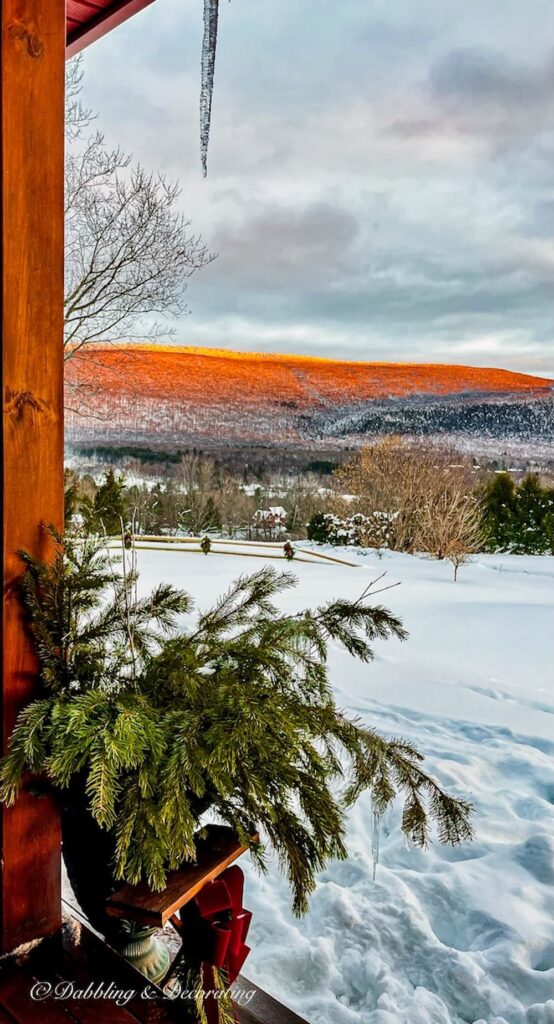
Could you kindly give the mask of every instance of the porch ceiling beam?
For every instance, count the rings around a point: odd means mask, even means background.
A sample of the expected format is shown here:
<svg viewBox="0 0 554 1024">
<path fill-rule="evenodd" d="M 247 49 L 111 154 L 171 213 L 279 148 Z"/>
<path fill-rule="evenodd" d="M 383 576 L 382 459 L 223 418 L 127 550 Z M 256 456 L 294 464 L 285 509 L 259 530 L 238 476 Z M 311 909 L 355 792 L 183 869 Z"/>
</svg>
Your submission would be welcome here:
<svg viewBox="0 0 554 1024">
<path fill-rule="evenodd" d="M 151 4 L 155 0 L 116 0 L 94 14 L 93 7 L 97 9 L 103 5 L 99 3 L 91 4 L 92 16 L 85 22 L 79 26 L 68 29 L 66 47 L 66 58 L 72 57 L 87 46 L 118 26 L 132 16 Z"/>
</svg>

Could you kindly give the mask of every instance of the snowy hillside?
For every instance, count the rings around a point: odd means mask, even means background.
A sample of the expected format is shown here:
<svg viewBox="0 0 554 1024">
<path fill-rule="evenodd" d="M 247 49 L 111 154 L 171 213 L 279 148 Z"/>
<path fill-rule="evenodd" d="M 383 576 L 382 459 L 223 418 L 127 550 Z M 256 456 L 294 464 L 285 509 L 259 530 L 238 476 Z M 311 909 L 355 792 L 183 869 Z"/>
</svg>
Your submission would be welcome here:
<svg viewBox="0 0 554 1024">
<path fill-rule="evenodd" d="M 247 904 L 254 912 L 247 976 L 317 1024 L 554 1024 L 554 658 L 554 558 L 483 555 L 461 570 L 458 583 L 451 582 L 451 565 L 409 556 L 348 551 L 357 569 L 331 563 L 294 565 L 300 585 L 286 600 L 295 609 L 337 595 L 357 596 L 370 579 L 387 570 L 386 583 L 402 583 L 378 598 L 402 616 L 411 639 L 378 644 L 376 662 L 359 666 L 337 649 L 331 652 L 331 674 L 340 704 L 386 733 L 413 739 L 427 756 L 427 765 L 445 786 L 474 801 L 477 838 L 472 845 L 455 850 L 435 845 L 426 852 L 406 848 L 398 827 L 397 808 L 382 822 L 380 862 L 373 882 L 370 800 L 363 797 L 350 815 L 349 861 L 333 864 L 321 876 L 307 916 L 298 922 L 291 916 L 288 889 L 275 864 L 268 877 L 260 878 L 247 863 Z M 253 558 L 142 550 L 139 561 L 144 589 L 163 579 L 190 590 L 204 608 L 241 572 L 252 572 L 263 563 Z"/>
<path fill-rule="evenodd" d="M 499 369 L 454 365 L 356 362 L 285 355 L 228 352 L 224 350 L 131 345 L 121 347 L 87 346 L 67 363 L 66 441 L 73 446 L 146 444 L 166 448 L 261 444 L 272 446 L 357 447 L 375 435 L 397 434 L 446 439 L 472 451 L 552 456 L 554 437 L 553 381 Z"/>
</svg>

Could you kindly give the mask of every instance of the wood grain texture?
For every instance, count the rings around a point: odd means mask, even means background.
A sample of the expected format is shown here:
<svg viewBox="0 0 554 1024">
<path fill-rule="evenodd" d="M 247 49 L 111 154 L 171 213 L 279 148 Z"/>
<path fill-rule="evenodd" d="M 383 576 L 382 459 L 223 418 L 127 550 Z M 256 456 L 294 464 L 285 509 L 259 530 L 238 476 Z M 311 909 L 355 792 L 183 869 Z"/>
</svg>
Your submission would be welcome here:
<svg viewBox="0 0 554 1024">
<path fill-rule="evenodd" d="M 136 996 L 126 1005 L 126 1009 L 143 1024 L 200 1024 L 197 1020 L 190 1020 L 186 1013 L 187 1003 L 180 1000 L 171 1000 L 165 997 L 161 988 L 148 980 L 117 952 L 91 932 L 86 925 L 82 924 L 77 927 L 62 928 L 62 945 L 67 960 L 63 975 L 67 978 L 73 978 L 75 974 L 75 967 L 92 977 L 104 981 L 107 985 L 111 981 L 119 988 L 135 990 Z M 98 1024 L 110 1021 L 111 1003 L 106 1003 L 101 1009 L 102 1016 L 98 1018 Z M 148 994 L 144 996 L 145 989 Z"/>
<path fill-rule="evenodd" d="M 215 879 L 243 853 L 249 848 L 240 844 L 231 829 L 225 826 L 209 825 L 207 829 L 208 834 L 206 840 L 197 842 L 197 864 L 187 864 L 182 869 L 168 873 L 166 888 L 160 892 L 152 891 L 146 883 L 133 886 L 129 885 L 122 886 L 110 897 L 107 907 L 108 914 L 118 917 L 129 917 L 133 920 L 143 923 L 161 927 L 183 906 L 197 894 L 205 884 Z"/>
<path fill-rule="evenodd" d="M 249 1001 L 247 1006 L 237 1006 L 237 1013 L 239 1024 L 308 1024 L 305 1018 L 301 1017 L 254 984 L 241 974 L 236 981 L 236 987 L 244 992 L 254 992 L 253 998 Z"/>
<path fill-rule="evenodd" d="M 2 221 L 0 259 L 2 316 L 2 377 L 3 399 L 2 454 L 3 606 L 2 637 L 2 740 L 4 749 L 18 712 L 37 689 L 37 666 L 24 627 L 15 584 L 22 568 L 17 552 L 21 547 L 43 557 L 51 546 L 43 524 L 63 525 L 63 151 L 65 15 L 65 0 L 2 0 L 1 83 L 1 145 Z M 25 792 L 12 809 L 2 809 L 2 869 L 0 883 L 1 921 L 0 944 L 3 953 L 26 941 L 54 931 L 60 926 L 60 838 L 57 811 L 48 798 L 39 799 Z"/>
<path fill-rule="evenodd" d="M 37 945 L 26 954 L 0 960 L 0 1024 L 110 1024 L 199 1024 L 187 1018 L 181 1002 L 167 999 L 161 989 L 151 983 L 124 959 L 85 927 L 73 919 L 67 921 L 61 932 Z M 42 984 L 42 999 L 33 998 L 33 987 L 39 980 Z M 128 998 L 118 1001 L 126 1005 L 117 1005 L 117 993 L 126 993 Z"/>
</svg>

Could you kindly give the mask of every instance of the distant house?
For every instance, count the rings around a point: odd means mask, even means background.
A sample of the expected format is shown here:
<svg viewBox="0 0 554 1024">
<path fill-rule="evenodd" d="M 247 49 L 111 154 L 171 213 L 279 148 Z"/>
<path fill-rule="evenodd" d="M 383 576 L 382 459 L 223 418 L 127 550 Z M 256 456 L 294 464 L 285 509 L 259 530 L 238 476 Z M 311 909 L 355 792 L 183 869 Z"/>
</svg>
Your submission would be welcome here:
<svg viewBox="0 0 554 1024">
<path fill-rule="evenodd" d="M 275 536 L 278 536 L 286 531 L 288 515 L 286 510 L 281 506 L 271 506 L 266 509 L 257 509 L 252 518 L 252 526 L 257 536 L 261 535 L 266 539 L 270 539 Z"/>
</svg>

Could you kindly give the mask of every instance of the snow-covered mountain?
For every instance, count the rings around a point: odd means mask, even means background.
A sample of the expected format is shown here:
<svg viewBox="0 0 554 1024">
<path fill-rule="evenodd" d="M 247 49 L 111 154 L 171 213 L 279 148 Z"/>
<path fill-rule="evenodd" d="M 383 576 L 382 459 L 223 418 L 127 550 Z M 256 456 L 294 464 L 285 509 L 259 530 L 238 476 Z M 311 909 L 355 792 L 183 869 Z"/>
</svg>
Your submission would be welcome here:
<svg viewBox="0 0 554 1024">
<path fill-rule="evenodd" d="M 224 350 L 135 345 L 122 348 L 89 347 L 76 354 L 67 364 L 67 435 L 69 443 L 125 445 L 137 443 L 164 448 L 193 446 L 212 447 L 247 444 L 319 448 L 355 446 L 372 437 L 390 433 L 439 438 L 476 451 L 515 450 L 535 454 L 554 451 L 554 381 L 500 369 L 436 364 L 352 362 L 295 356 L 228 352 Z"/>
</svg>

